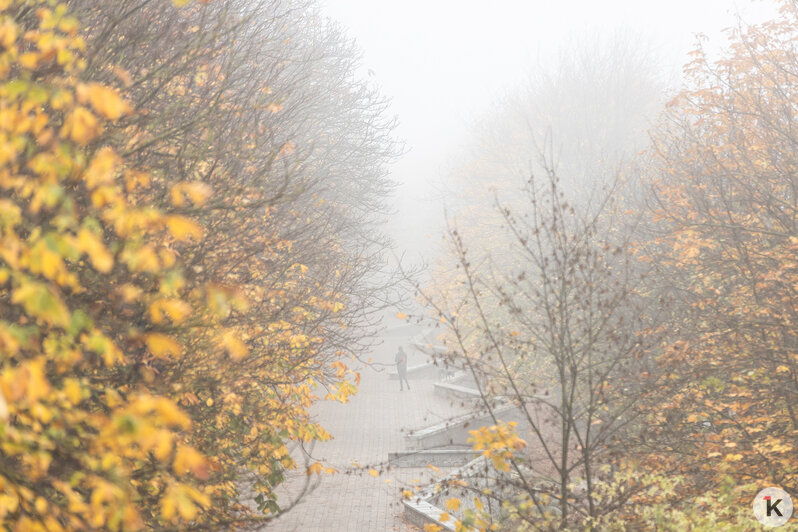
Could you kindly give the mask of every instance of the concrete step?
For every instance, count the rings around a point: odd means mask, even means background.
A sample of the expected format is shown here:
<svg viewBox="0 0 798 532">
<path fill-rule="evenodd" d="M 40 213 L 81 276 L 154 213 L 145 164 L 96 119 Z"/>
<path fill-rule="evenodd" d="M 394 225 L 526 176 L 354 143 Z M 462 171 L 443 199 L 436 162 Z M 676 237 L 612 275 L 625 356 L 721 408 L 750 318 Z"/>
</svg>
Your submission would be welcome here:
<svg viewBox="0 0 798 532">
<path fill-rule="evenodd" d="M 390 465 L 396 467 L 425 467 L 429 465 L 437 467 L 460 467 L 473 460 L 477 453 L 471 448 L 451 448 L 449 449 L 424 449 L 416 451 L 409 451 L 389 453 L 388 460 Z"/>
<path fill-rule="evenodd" d="M 406 437 L 409 449 L 413 450 L 437 448 L 456 445 L 467 446 L 471 431 L 494 423 L 492 417 L 484 409 L 476 412 L 468 413 L 409 433 Z M 500 421 L 522 421 L 523 417 L 522 413 L 514 404 L 503 404 L 494 408 L 494 413 Z"/>
<path fill-rule="evenodd" d="M 439 521 L 443 510 L 433 502 L 439 497 L 440 486 L 445 484 L 450 479 L 472 477 L 475 473 L 483 468 L 486 461 L 484 455 L 475 458 L 437 482 L 430 484 L 415 498 L 408 500 L 403 500 L 405 520 L 421 528 L 426 524 L 436 524 L 446 530 L 455 530 L 452 517 L 459 517 L 455 515 L 451 516 L 446 522 Z"/>
<path fill-rule="evenodd" d="M 437 507 L 423 500 L 403 500 L 404 510 L 404 517 L 406 521 L 422 529 L 427 524 L 435 524 L 441 527 L 442 530 L 447 530 L 454 531 L 455 529 L 452 518 L 443 523 L 439 520 L 444 511 Z"/>
<path fill-rule="evenodd" d="M 475 388 L 447 382 L 436 382 L 434 385 L 435 394 L 460 399 L 480 399 L 481 397 L 479 391 Z"/>
</svg>

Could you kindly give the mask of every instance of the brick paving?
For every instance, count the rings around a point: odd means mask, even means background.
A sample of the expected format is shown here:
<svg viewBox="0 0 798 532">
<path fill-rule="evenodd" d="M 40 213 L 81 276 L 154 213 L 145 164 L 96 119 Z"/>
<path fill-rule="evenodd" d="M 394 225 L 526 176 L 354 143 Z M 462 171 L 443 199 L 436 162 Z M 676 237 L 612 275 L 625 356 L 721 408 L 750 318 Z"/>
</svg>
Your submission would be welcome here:
<svg viewBox="0 0 798 532">
<path fill-rule="evenodd" d="M 314 406 L 312 410 L 317 419 L 335 438 L 331 441 L 316 444 L 311 455 L 342 472 L 331 476 L 322 476 L 314 491 L 305 494 L 300 503 L 263 530 L 313 532 L 418 530 L 403 522 L 400 493 L 403 488 L 415 482 L 428 483 L 433 477 L 445 474 L 446 470 L 400 468 L 384 471 L 376 479 L 368 474 L 369 467 L 387 462 L 388 453 L 407 449 L 403 434 L 407 432 L 465 412 L 462 406 L 434 394 L 432 380 L 409 379 L 413 390 L 400 392 L 398 381 L 388 379 L 389 365 L 362 368 L 360 392 L 347 404 L 324 402 Z M 383 344 L 374 351 L 373 362 L 392 365 L 397 347 L 403 344 L 408 354 L 408 366 L 423 363 L 427 357 L 407 347 L 413 330 L 406 326 L 405 333 L 386 336 Z M 291 474 L 280 490 L 281 504 L 285 505 L 300 491 L 305 479 L 304 473 Z M 356 474 L 347 474 L 354 462 L 364 467 Z"/>
</svg>

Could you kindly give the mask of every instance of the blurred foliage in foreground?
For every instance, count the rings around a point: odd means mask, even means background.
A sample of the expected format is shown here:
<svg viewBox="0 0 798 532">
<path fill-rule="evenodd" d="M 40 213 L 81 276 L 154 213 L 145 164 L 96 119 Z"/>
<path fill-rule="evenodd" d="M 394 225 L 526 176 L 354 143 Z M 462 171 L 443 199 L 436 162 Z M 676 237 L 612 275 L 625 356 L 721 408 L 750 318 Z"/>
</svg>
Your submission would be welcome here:
<svg viewBox="0 0 798 532">
<path fill-rule="evenodd" d="M 355 392 L 359 376 L 346 366 L 370 324 L 364 287 L 384 245 L 373 233 L 367 245 L 358 242 L 358 232 L 370 230 L 389 185 L 380 166 L 392 153 L 391 122 L 381 119 L 383 104 L 372 90 L 352 80 L 355 52 L 334 26 L 320 25 L 313 10 L 298 12 L 284 3 L 222 1 L 211 3 L 125 1 L 56 3 L 48 0 L 0 1 L 0 451 L 0 526 L 16 530 L 162 529 L 235 528 L 267 520 L 279 510 L 273 490 L 288 469 L 297 467 L 286 445 L 330 438 L 324 429 L 309 419 L 308 407 L 321 397 L 342 401 Z M 325 471 L 319 464 L 305 464 L 308 476 Z M 337 72 L 325 85 L 310 80 Z"/>
</svg>

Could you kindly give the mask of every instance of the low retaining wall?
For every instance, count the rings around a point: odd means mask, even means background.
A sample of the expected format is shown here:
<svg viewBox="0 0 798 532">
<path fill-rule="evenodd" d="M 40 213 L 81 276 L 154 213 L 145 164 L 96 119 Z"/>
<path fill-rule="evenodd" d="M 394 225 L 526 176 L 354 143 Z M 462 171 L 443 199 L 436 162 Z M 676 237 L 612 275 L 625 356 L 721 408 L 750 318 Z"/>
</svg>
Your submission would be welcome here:
<svg viewBox="0 0 798 532">
<path fill-rule="evenodd" d="M 486 411 L 482 411 L 463 415 L 410 433 L 406 437 L 409 448 L 413 450 L 438 448 L 455 445 L 468 446 L 469 431 L 477 429 L 494 423 L 493 418 Z M 494 407 L 494 413 L 499 420 L 521 422 L 525 419 L 518 407 L 510 404 Z"/>
<path fill-rule="evenodd" d="M 481 398 L 479 391 L 475 388 L 447 382 L 436 382 L 434 385 L 434 390 L 435 394 L 458 399 L 480 400 Z"/>
<path fill-rule="evenodd" d="M 430 485 L 415 498 L 402 501 L 404 508 L 404 519 L 408 522 L 423 529 L 425 524 L 436 524 L 444 530 L 455 530 L 454 521 L 455 515 L 445 522 L 439 520 L 443 510 L 432 502 L 439 491 L 438 485 L 454 478 L 468 478 L 484 466 L 485 456 L 479 456 L 437 482 Z"/>
<path fill-rule="evenodd" d="M 440 515 L 444 512 L 441 509 L 423 500 L 403 500 L 405 521 L 422 529 L 427 524 L 436 524 L 444 530 L 454 531 L 455 529 L 452 518 L 445 522 L 439 521 Z"/>
<path fill-rule="evenodd" d="M 416 451 L 410 451 L 389 453 L 388 460 L 390 465 L 396 467 L 425 467 L 429 465 L 440 467 L 461 467 L 473 460 L 477 453 L 472 448 L 453 449 L 424 449 Z"/>
</svg>

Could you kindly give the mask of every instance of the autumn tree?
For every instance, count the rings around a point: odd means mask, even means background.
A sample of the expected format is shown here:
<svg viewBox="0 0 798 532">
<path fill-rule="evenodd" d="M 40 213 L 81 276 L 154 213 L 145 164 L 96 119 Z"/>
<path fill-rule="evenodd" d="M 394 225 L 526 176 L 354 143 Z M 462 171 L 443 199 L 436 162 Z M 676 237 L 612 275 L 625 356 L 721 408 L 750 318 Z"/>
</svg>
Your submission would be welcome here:
<svg viewBox="0 0 798 532">
<path fill-rule="evenodd" d="M 641 36 L 629 33 L 616 33 L 609 35 L 595 35 L 576 40 L 531 67 L 525 81 L 496 102 L 489 112 L 477 121 L 460 158 L 463 162 L 452 170 L 449 184 L 451 201 L 448 206 L 450 219 L 457 221 L 463 235 L 486 242 L 488 248 L 501 218 L 492 210 L 492 199 L 496 193 L 506 206 L 523 208 L 526 202 L 520 190 L 529 174 L 545 175 L 548 166 L 556 171 L 563 190 L 579 205 L 590 202 L 593 195 L 600 199 L 602 187 L 616 181 L 620 167 L 634 159 L 637 152 L 646 146 L 648 121 L 656 117 L 664 102 L 663 94 L 670 81 L 662 71 L 662 60 L 650 42 Z"/>
<path fill-rule="evenodd" d="M 350 76 L 356 56 L 337 28 L 320 24 L 319 13 L 272 2 L 191 4 L 179 11 L 168 2 L 74 2 L 56 9 L 23 1 L 8 4 L 4 10 L 3 108 L 8 110 L 3 164 L 2 351 L 4 515 L 9 522 L 71 528 L 220 528 L 262 522 L 278 512 L 273 489 L 295 464 L 285 444 L 330 437 L 308 417 L 307 407 L 323 396 L 345 401 L 358 379 L 343 363 L 365 337 L 369 322 L 365 285 L 379 259 L 380 238 L 358 245 L 358 231 L 366 232 L 388 187 L 381 164 L 392 152 L 381 99 Z M 258 512 L 242 504 L 242 487 L 254 487 Z M 352 185 L 357 177 L 369 186 Z"/>
<path fill-rule="evenodd" d="M 353 78 L 358 55 L 352 43 L 310 3 L 225 1 L 190 5 L 178 11 L 168 9 L 168 2 L 75 2 L 71 4 L 88 24 L 89 76 L 126 86 L 134 107 L 146 111 L 129 123 L 122 139 L 128 155 L 160 177 L 150 185 L 147 201 L 196 218 L 206 231 L 201 243 L 180 250 L 193 280 L 242 289 L 249 294 L 247 309 L 233 309 L 225 318 L 228 332 L 246 331 L 247 341 L 235 347 L 235 365 L 224 359 L 215 362 L 199 344 L 188 350 L 196 357 L 161 375 L 161 383 L 175 388 L 182 405 L 210 426 L 202 445 L 227 458 L 231 467 L 220 469 L 219 483 L 237 483 L 243 475 L 255 487 L 258 506 L 277 512 L 274 488 L 294 464 L 283 443 L 289 439 L 302 443 L 330 436 L 307 419 L 306 408 L 319 396 L 344 400 L 354 391 L 357 378 L 344 363 L 363 352 L 373 329 L 380 281 L 376 277 L 386 241 L 373 229 L 389 186 L 382 163 L 395 153 L 390 135 L 393 122 L 383 116 L 385 104 L 374 89 Z M 201 208 L 188 202 L 191 190 L 205 191 L 213 197 Z M 222 443 L 218 432 L 223 426 L 227 435 Z"/>
<path fill-rule="evenodd" d="M 455 171 L 458 189 L 450 209 L 447 247 L 422 292 L 436 319 L 444 323 L 442 338 L 451 351 L 438 362 L 467 371 L 478 386 L 483 405 L 489 412 L 508 401 L 517 406 L 518 425 L 512 430 L 496 415 L 496 425 L 474 434 L 475 448 L 492 459 L 495 469 L 470 487 L 479 498 L 485 481 L 500 487 L 481 499 L 497 526 L 540 529 L 587 525 L 614 511 L 631 494 L 628 489 L 606 490 L 617 472 L 619 441 L 635 429 L 636 413 L 632 409 L 639 386 L 635 375 L 643 364 L 649 341 L 637 333 L 652 320 L 642 309 L 637 287 L 646 268 L 631 258 L 628 247 L 635 219 L 624 215 L 624 196 L 630 192 L 635 170 L 626 164 L 645 143 L 645 121 L 657 111 L 666 79 L 656 69 L 656 52 L 629 35 L 616 35 L 570 48 L 559 55 L 556 65 L 539 65 L 525 85 L 512 93 L 477 126 L 465 164 Z M 520 436 L 527 445 L 518 450 Z M 621 386 L 610 391 L 611 381 Z"/>
<path fill-rule="evenodd" d="M 630 494 L 629 489 L 611 493 L 603 488 L 612 481 L 625 440 L 637 418 L 633 407 L 640 389 L 637 376 L 644 364 L 649 339 L 638 333 L 650 321 L 636 292 L 642 278 L 627 244 L 631 235 L 614 215 L 618 189 L 605 190 L 605 201 L 593 210 L 578 210 L 569 203 L 553 170 L 543 180 L 529 180 L 526 210 L 511 209 L 497 202 L 496 207 L 504 221 L 505 241 L 510 242 L 495 264 L 473 264 L 467 242 L 454 227 L 448 235 L 460 274 L 458 285 L 444 301 L 420 289 L 436 320 L 445 323 L 447 352 L 438 362 L 466 370 L 472 377 L 484 407 L 496 425 L 472 431 L 474 448 L 491 459 L 498 474 L 484 471 L 498 487 L 482 491 L 486 478 L 466 480 L 476 496 L 503 510 L 491 517 L 503 526 L 521 530 L 543 530 L 587 526 L 621 506 Z M 497 408 L 508 402 L 516 407 L 515 424 L 509 426 Z"/>
<path fill-rule="evenodd" d="M 0 376 L 0 482 L 2 486 L 0 517 L 5 526 L 28 530 L 132 529 L 194 520 L 200 511 L 211 506 L 211 495 L 196 484 L 207 475 L 207 459 L 186 441 L 193 421 L 171 400 L 148 387 L 153 375 L 141 362 L 180 356 L 182 345 L 152 327 L 137 327 L 135 323 L 156 322 L 133 303 L 143 301 L 167 312 L 170 320 L 181 321 L 193 307 L 200 313 L 206 287 L 197 284 L 189 294 L 174 247 L 198 226 L 188 218 L 170 216 L 151 206 L 139 205 L 129 196 L 150 178 L 104 143 L 104 130 L 133 111 L 129 104 L 110 86 L 79 81 L 86 64 L 78 21 L 61 5 L 51 9 L 46 2 L 9 2 L 2 9 L 2 63 L 3 155 L 0 181 L 2 224 L 0 346 L 3 367 Z"/>
<path fill-rule="evenodd" d="M 798 10 L 793 2 L 784 2 L 778 19 L 758 25 L 738 27 L 730 32 L 730 45 L 720 59 L 712 61 L 699 46 L 686 70 L 690 84 L 671 104 L 654 139 L 655 166 L 650 207 L 651 223 L 640 254 L 658 270 L 649 288 L 654 296 L 671 300 L 667 342 L 659 361 L 669 374 L 667 384 L 648 397 L 650 424 L 641 443 L 643 463 L 652 470 L 685 477 L 686 483 L 679 496 L 722 490 L 726 478 L 738 485 L 734 495 L 747 502 L 766 484 L 797 492 L 795 459 L 798 436 L 796 359 L 796 310 L 798 223 L 794 120 L 796 109 L 795 87 L 798 68 L 796 41 Z"/>
<path fill-rule="evenodd" d="M 620 181 L 633 181 L 637 172 L 629 168 L 635 159 L 636 152 L 646 146 L 645 128 L 648 120 L 658 112 L 667 80 L 658 69 L 658 54 L 644 38 L 618 32 L 610 36 L 586 38 L 562 49 L 547 63 L 536 64 L 525 83 L 513 90 L 476 124 L 462 157 L 463 163 L 452 171 L 447 216 L 450 224 L 456 227 L 470 248 L 472 268 L 484 277 L 520 268 L 518 258 L 505 251 L 515 245 L 515 237 L 503 228 L 506 222 L 494 205 L 494 198 L 517 214 L 528 211 L 529 203 L 524 186 L 529 175 L 546 176 L 550 170 L 556 174 L 559 188 L 577 210 L 597 208 L 606 197 L 604 188 Z M 428 284 L 442 300 L 459 281 L 457 262 L 450 249 L 444 248 L 430 268 L 432 281 Z M 497 319 L 507 318 L 505 311 L 487 302 L 486 312 Z M 461 326 L 477 321 L 477 316 L 461 316 Z M 633 193 L 634 185 L 623 187 L 623 194 Z M 622 222 L 614 226 L 620 232 Z M 455 292 L 452 297 L 455 301 L 460 296 Z"/>
<path fill-rule="evenodd" d="M 490 223 L 490 238 L 473 243 L 459 226 L 449 234 L 455 260 L 445 273 L 447 281 L 428 301 L 446 327 L 450 350 L 445 360 L 471 372 L 488 411 L 501 399 L 524 405 L 516 429 L 494 416 L 495 425 L 473 432 L 475 448 L 494 461 L 494 485 L 510 489 L 481 490 L 480 478 L 467 487 L 505 504 L 504 528 L 586 527 L 599 529 L 714 530 L 725 527 L 755 530 L 749 503 L 760 488 L 773 485 L 796 492 L 796 306 L 796 198 L 794 136 L 798 11 L 794 2 L 783 2 L 779 19 L 730 30 L 730 47 L 714 61 L 699 46 L 686 70 L 686 88 L 669 104 L 653 134 L 650 148 L 633 169 L 643 175 L 627 182 L 646 186 L 621 189 L 608 203 L 579 203 L 571 214 L 555 191 L 546 203 L 534 194 L 526 210 L 499 198 L 500 226 Z M 555 473 L 565 472 L 580 481 L 557 484 L 534 470 L 533 451 L 542 451 Z M 485 528 L 491 521 L 481 507 L 463 512 L 460 524 Z M 539 405 L 555 411 L 555 433 L 545 434 Z M 586 206 L 612 206 L 592 226 Z M 545 520 L 553 499 L 561 505 L 555 519 Z M 594 424 L 578 418 L 599 411 Z M 593 361 L 584 365 L 583 353 L 594 353 Z M 520 255 L 502 241 L 529 252 Z M 499 162 L 511 159 L 497 149 Z M 518 364 L 531 356 L 534 364 Z M 574 447 L 563 445 L 572 436 Z"/>
</svg>

